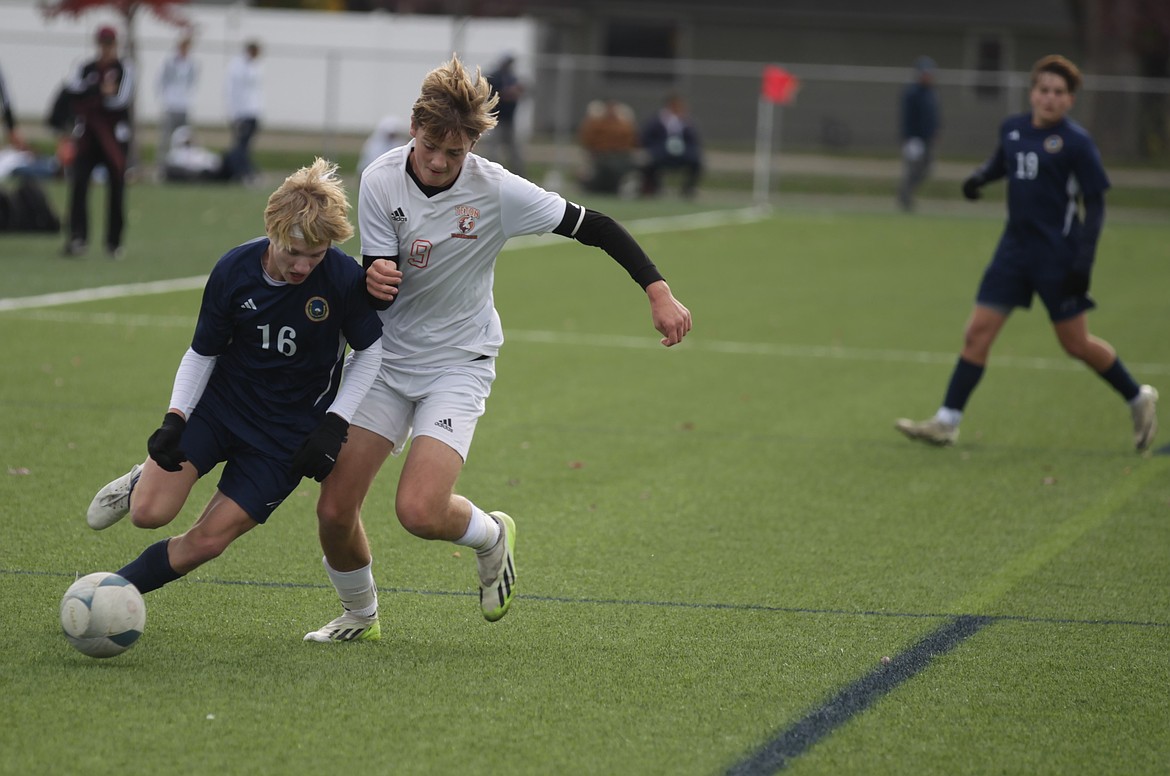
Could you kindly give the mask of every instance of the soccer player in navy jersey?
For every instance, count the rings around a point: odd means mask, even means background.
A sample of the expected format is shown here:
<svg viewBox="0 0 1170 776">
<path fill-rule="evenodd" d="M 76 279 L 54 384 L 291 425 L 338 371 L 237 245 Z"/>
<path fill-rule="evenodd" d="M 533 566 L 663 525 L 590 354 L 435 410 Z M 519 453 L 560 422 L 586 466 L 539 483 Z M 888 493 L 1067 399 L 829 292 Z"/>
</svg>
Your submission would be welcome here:
<svg viewBox="0 0 1170 776">
<path fill-rule="evenodd" d="M 224 462 L 217 490 L 194 525 L 183 534 L 155 543 L 118 572 L 145 594 L 180 577 L 221 554 L 231 542 L 264 521 L 297 486 L 303 475 L 325 481 L 347 436 L 348 421 L 373 382 L 381 361 L 381 321 L 367 298 L 362 267 L 333 244 L 346 241 L 354 232 L 348 217 L 349 204 L 334 164 L 321 159 L 293 174 L 270 196 L 264 215 L 266 235 L 227 251 L 208 277 L 191 346 L 181 360 L 164 422 L 147 440 L 149 458 L 100 490 L 89 507 L 87 523 L 100 531 L 129 514 L 134 526 L 158 529 L 175 519 L 198 479 Z M 342 369 L 347 342 L 354 351 Z"/>
<path fill-rule="evenodd" d="M 898 420 L 895 427 L 909 438 L 941 446 L 955 444 L 964 408 L 984 372 L 993 343 L 1014 307 L 1028 309 L 1037 294 L 1047 309 L 1059 343 L 1068 354 L 1089 366 L 1123 397 L 1131 409 L 1134 447 L 1140 452 L 1148 450 L 1157 429 L 1155 405 L 1159 394 L 1151 385 L 1138 385 L 1109 343 L 1089 333 L 1085 314 L 1096 306 L 1088 292 L 1097 244 L 1104 220 L 1104 194 L 1110 184 L 1095 145 L 1085 129 L 1067 117 L 1082 79 L 1078 68 L 1063 56 L 1049 55 L 1036 62 L 1031 74 L 1030 113 L 1008 117 L 1000 126 L 998 149 L 961 186 L 967 199 L 978 199 L 982 185 L 1006 177 L 1008 220 L 990 265 L 985 271 L 965 333 L 964 344 L 940 409 L 927 421 Z"/>
<path fill-rule="evenodd" d="M 677 301 L 659 271 L 630 234 L 611 218 L 568 201 L 472 152 L 479 138 L 496 124 L 496 99 L 481 71 L 469 72 L 456 57 L 427 74 L 411 111 L 410 142 L 379 157 L 362 174 L 358 211 L 368 293 L 384 302 L 382 371 L 356 413 L 332 476 L 324 482 L 318 504 L 319 529 L 326 571 L 338 593 L 345 612 L 305 638 L 323 642 L 377 638 L 380 630 L 371 555 L 360 517 L 361 505 L 384 460 L 411 444 L 398 481 L 394 511 L 404 528 L 419 538 L 448 541 L 476 550 L 482 616 L 494 622 L 507 613 L 515 591 L 515 522 L 504 511 L 487 512 L 454 490 L 495 377 L 495 360 L 505 338 L 492 296 L 495 260 L 512 236 L 550 232 L 605 250 L 645 291 L 653 324 L 667 347 L 680 343 L 691 327 L 691 313 Z"/>
</svg>

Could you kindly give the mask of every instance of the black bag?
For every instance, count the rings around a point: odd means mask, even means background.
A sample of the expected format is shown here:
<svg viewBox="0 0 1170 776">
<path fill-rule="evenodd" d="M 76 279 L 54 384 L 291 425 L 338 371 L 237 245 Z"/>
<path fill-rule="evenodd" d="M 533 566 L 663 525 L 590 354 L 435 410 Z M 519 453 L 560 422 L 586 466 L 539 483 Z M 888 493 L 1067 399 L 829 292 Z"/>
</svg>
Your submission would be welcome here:
<svg viewBox="0 0 1170 776">
<path fill-rule="evenodd" d="M 75 119 L 72 106 L 72 96 L 63 84 L 58 89 L 51 103 L 45 119 L 47 126 L 53 129 L 59 134 L 68 134 L 72 132 Z"/>
<path fill-rule="evenodd" d="M 40 185 L 30 177 L 22 176 L 15 191 L 9 196 L 9 211 L 7 221 L 3 228 L 10 232 L 59 233 L 61 228 L 61 222 Z"/>
</svg>

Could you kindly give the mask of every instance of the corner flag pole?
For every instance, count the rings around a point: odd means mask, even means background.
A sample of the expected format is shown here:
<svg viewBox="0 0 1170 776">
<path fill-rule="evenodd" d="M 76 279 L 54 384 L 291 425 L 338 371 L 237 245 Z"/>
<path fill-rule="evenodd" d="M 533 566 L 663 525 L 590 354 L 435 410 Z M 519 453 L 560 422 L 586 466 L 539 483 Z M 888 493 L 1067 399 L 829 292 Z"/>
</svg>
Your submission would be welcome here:
<svg viewBox="0 0 1170 776">
<path fill-rule="evenodd" d="M 754 199 L 757 203 L 766 204 L 769 200 L 773 130 L 773 105 L 762 94 L 758 101 L 756 147 L 754 169 Z"/>
<path fill-rule="evenodd" d="M 781 126 L 782 108 L 792 102 L 799 87 L 799 80 L 781 67 L 774 65 L 766 65 L 763 71 L 758 106 L 756 148 L 754 171 L 754 198 L 757 203 L 766 204 L 769 196 L 773 152 L 772 151 L 773 138 L 777 137 L 777 147 Z M 775 129 L 773 125 L 773 114 L 775 110 Z M 780 110 L 775 109 L 776 104 L 781 106 Z"/>
</svg>

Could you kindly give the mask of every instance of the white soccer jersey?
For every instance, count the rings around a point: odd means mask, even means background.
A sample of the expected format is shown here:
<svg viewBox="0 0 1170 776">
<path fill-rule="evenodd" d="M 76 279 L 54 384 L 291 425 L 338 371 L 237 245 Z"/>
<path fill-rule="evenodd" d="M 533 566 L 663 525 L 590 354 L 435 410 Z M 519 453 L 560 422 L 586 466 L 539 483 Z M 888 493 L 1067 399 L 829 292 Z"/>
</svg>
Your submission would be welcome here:
<svg viewBox="0 0 1170 776">
<path fill-rule="evenodd" d="M 549 232 L 560 224 L 566 212 L 567 200 L 475 154 L 468 154 L 453 187 L 428 199 L 405 171 L 414 142 L 382 155 L 365 170 L 361 179 L 358 213 L 363 256 L 398 256 L 403 277 L 396 300 L 383 312 L 383 360 L 406 366 L 429 366 L 468 361 L 478 356 L 496 356 L 503 341 L 503 330 L 493 302 L 494 261 L 509 237 Z"/>
</svg>

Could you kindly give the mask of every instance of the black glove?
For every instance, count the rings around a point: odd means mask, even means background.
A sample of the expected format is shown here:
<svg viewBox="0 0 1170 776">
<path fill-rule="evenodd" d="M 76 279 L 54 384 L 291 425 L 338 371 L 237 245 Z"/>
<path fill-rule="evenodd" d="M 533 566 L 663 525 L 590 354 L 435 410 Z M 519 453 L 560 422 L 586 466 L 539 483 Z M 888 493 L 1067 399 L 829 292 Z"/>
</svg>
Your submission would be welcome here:
<svg viewBox="0 0 1170 776">
<path fill-rule="evenodd" d="M 1078 297 L 1086 295 L 1088 291 L 1090 283 L 1090 276 L 1089 272 L 1076 269 L 1072 269 L 1065 277 L 1062 290 L 1065 296 L 1070 297 Z"/>
<path fill-rule="evenodd" d="M 985 182 L 981 176 L 977 175 L 972 175 L 963 181 L 962 186 L 962 192 L 964 197 L 969 200 L 978 200 L 981 196 L 980 188 Z"/>
<path fill-rule="evenodd" d="M 349 423 L 331 412 L 314 431 L 308 435 L 292 459 L 291 472 L 295 478 L 310 477 L 321 483 L 332 471 L 341 447 L 346 440 Z"/>
<path fill-rule="evenodd" d="M 182 435 L 187 422 L 180 415 L 169 412 L 165 415 L 161 426 L 149 438 L 147 444 L 149 456 L 163 469 L 170 472 L 177 472 L 181 470 L 181 464 L 189 459 L 179 447 Z"/>
</svg>

